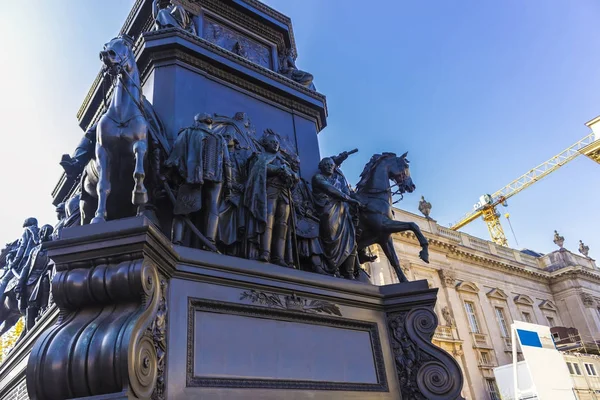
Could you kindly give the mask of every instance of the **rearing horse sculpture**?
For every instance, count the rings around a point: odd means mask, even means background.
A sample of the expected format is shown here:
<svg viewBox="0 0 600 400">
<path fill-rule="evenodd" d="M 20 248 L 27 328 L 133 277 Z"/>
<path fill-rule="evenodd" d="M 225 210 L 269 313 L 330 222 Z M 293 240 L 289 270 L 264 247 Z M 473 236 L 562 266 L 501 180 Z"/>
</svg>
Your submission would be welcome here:
<svg viewBox="0 0 600 400">
<path fill-rule="evenodd" d="M 379 245 L 390 262 L 396 273 L 400 282 L 408 281 L 402 270 L 394 248 L 393 240 L 391 235 L 398 232 L 411 231 L 415 234 L 422 248 L 418 256 L 424 261 L 429 263 L 428 242 L 416 223 L 396 221 L 393 219 L 392 202 L 392 188 L 389 183 L 391 179 L 397 186 L 397 193 L 402 194 L 406 192 L 410 193 L 414 191 L 415 187 L 410 176 L 409 162 L 406 158 L 407 152 L 398 158 L 393 152 L 374 155 L 361 173 L 361 179 L 357 185 L 356 198 L 366 206 L 361 210 L 359 222 L 360 235 L 358 239 L 359 250 L 375 243 Z"/>
<path fill-rule="evenodd" d="M 87 165 L 84 178 L 81 205 L 82 223 L 94 223 L 103 222 L 108 218 L 112 219 L 130 216 L 136 212 L 141 213 L 149 199 L 144 183 L 145 175 L 144 164 L 148 147 L 148 122 L 144 115 L 139 73 L 133 51 L 133 40 L 125 35 L 120 35 L 106 44 L 100 54 L 106 73 L 116 81 L 108 109 L 98 122 L 95 153 L 96 158 Z M 133 191 L 130 198 L 129 192 L 133 186 Z M 138 208 L 127 207 L 127 203 Z M 109 205 L 109 195 L 111 200 Z"/>
</svg>

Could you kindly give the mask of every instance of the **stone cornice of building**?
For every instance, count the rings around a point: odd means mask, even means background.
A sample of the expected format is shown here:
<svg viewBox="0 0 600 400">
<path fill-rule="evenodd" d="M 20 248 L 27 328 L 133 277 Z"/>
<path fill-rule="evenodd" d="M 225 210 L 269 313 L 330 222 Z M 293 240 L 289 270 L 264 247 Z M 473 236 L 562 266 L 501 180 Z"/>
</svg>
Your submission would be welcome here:
<svg viewBox="0 0 600 400">
<path fill-rule="evenodd" d="M 596 283 L 600 284 L 600 273 L 580 266 L 572 266 L 554 271 L 549 274 L 550 283 L 557 283 L 565 280 L 574 279 L 584 279 Z"/>
<path fill-rule="evenodd" d="M 456 243 L 451 243 L 448 239 L 435 236 L 428 232 L 423 233 L 428 239 L 431 247 L 448 251 L 448 256 L 461 260 L 469 260 L 483 267 L 492 268 L 502 271 L 508 271 L 513 274 L 535 280 L 547 284 L 558 282 L 568 279 L 575 279 L 582 278 L 600 284 L 600 271 L 596 271 L 580 266 L 573 266 L 561 269 L 551 272 L 544 270 L 534 268 L 516 261 L 512 262 L 508 262 L 499 256 L 491 255 L 482 255 L 475 252 L 470 248 Z M 410 238 L 416 241 L 416 237 L 410 232 L 404 232 L 395 234 L 402 238 Z"/>
<path fill-rule="evenodd" d="M 493 268 L 500 271 L 507 271 L 513 274 L 542 282 L 547 284 L 551 274 L 542 270 L 535 270 L 524 265 L 516 265 L 502 261 L 500 257 L 492 255 L 488 257 L 477 254 L 467 247 L 452 243 L 433 236 L 427 232 L 424 233 L 430 243 L 430 247 L 448 250 L 448 256 L 460 260 L 468 260 L 475 263 L 480 266 L 486 268 Z M 395 235 L 405 238 L 411 238 L 416 240 L 416 237 L 410 232 L 402 232 Z"/>
</svg>

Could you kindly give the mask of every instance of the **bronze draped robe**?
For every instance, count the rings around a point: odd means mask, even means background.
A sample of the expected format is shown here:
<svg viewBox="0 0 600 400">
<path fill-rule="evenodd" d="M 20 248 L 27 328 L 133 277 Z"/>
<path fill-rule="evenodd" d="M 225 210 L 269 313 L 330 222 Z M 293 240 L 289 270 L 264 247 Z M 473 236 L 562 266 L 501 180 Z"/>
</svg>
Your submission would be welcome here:
<svg viewBox="0 0 600 400">
<path fill-rule="evenodd" d="M 246 207 L 256 223 L 251 232 L 248 232 L 249 237 L 252 237 L 254 233 L 259 234 L 264 232 L 267 219 L 267 181 L 268 175 L 267 171 L 268 165 L 272 163 L 276 158 L 278 154 L 266 153 L 255 153 L 250 160 L 250 165 L 243 199 L 245 208 Z"/>
<path fill-rule="evenodd" d="M 347 201 L 350 197 L 350 191 L 342 173 L 337 168 L 330 178 L 322 174 L 316 174 L 313 178 L 312 184 L 317 212 L 320 218 L 319 230 L 325 256 L 331 267 L 339 268 L 350 255 L 356 251 L 357 244 L 356 239 L 356 233 L 349 203 Z"/>
</svg>

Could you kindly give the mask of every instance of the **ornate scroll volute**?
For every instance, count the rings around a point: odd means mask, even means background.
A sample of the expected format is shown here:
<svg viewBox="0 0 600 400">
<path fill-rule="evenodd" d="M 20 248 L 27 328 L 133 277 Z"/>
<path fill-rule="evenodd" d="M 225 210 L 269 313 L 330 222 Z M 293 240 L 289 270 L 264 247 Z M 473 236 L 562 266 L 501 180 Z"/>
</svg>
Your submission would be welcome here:
<svg viewBox="0 0 600 400">
<path fill-rule="evenodd" d="M 60 311 L 59 321 L 39 337 L 32 350 L 27 367 L 27 387 L 31 400 L 79 398 L 118 393 L 128 398 L 151 399 L 156 389 L 159 376 L 164 370 L 164 343 L 157 347 L 157 332 L 164 334 L 164 320 L 166 316 L 165 290 L 166 286 L 165 265 L 155 256 L 161 253 L 162 244 L 169 241 L 156 237 L 157 233 L 148 236 L 149 226 L 140 227 L 140 234 L 132 239 L 130 231 L 125 239 L 117 237 L 124 231 L 106 232 L 112 238 L 105 241 L 97 240 L 97 234 L 58 242 L 57 247 L 66 242 L 60 249 L 49 249 L 56 254 L 57 272 L 52 283 L 55 302 Z M 85 247 L 89 254 L 80 254 Z M 158 334 L 158 338 L 164 342 L 165 338 Z M 105 253 L 109 257 L 97 257 Z M 94 229 L 88 226 L 83 231 Z M 140 242 L 132 243 L 137 238 Z"/>
<path fill-rule="evenodd" d="M 433 335 L 438 324 L 438 319 L 433 310 L 435 303 L 435 290 L 429 290 L 431 301 L 422 301 L 421 304 L 397 305 L 387 312 L 387 322 L 402 398 L 414 400 L 449 400 L 462 399 L 463 376 L 459 365 L 452 356 L 431 342 Z"/>
</svg>

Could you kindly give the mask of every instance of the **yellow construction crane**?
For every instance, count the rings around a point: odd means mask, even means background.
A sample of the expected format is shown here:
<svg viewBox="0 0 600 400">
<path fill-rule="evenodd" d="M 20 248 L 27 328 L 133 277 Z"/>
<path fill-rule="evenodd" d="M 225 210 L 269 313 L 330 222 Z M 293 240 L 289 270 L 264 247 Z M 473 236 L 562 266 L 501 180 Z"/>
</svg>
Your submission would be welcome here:
<svg viewBox="0 0 600 400">
<path fill-rule="evenodd" d="M 495 208 L 500 204 L 506 205 L 506 201 L 510 198 L 575 158 L 582 153 L 600 164 L 600 135 L 593 132 L 550 159 L 534 168 L 491 195 L 487 194 L 480 197 L 479 201 L 474 206 L 472 211 L 468 213 L 461 219 L 449 228 L 453 230 L 457 230 L 482 216 L 487 225 L 492 241 L 499 245 L 508 246 L 508 243 L 504 231 L 500 222 L 500 215 Z M 600 117 L 597 118 L 587 123 L 588 127 L 600 130 Z"/>
</svg>

